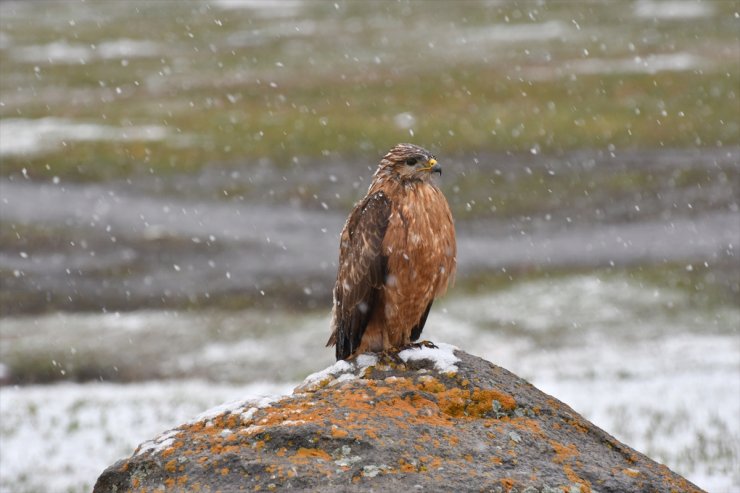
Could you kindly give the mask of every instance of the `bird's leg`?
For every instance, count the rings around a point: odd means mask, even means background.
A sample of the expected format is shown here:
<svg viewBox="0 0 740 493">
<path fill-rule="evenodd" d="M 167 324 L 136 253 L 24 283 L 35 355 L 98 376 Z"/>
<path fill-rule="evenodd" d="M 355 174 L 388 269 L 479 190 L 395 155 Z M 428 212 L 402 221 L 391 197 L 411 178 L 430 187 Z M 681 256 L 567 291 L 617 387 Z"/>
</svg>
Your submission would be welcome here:
<svg viewBox="0 0 740 493">
<path fill-rule="evenodd" d="M 400 358 L 399 353 L 401 349 L 393 348 L 389 348 L 377 353 L 379 362 L 382 362 L 388 364 L 402 364 L 405 362 Z"/>
</svg>

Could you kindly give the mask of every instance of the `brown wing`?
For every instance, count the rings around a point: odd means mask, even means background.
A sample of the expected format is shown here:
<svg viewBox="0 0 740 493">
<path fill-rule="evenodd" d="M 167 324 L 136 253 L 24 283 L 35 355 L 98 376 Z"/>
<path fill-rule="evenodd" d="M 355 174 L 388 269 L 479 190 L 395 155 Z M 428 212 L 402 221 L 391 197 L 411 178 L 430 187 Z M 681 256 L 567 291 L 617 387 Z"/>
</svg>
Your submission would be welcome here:
<svg viewBox="0 0 740 493">
<path fill-rule="evenodd" d="M 410 340 L 414 341 L 418 340 L 422 332 L 434 300 L 433 298 L 428 304 L 426 308 L 417 325 L 412 328 L 410 336 Z"/>
<path fill-rule="evenodd" d="M 382 243 L 388 224 L 391 207 L 390 199 L 381 191 L 367 197 L 353 209 L 341 235 L 339 264 L 337 279 L 334 289 L 334 304 L 333 333 L 326 346 L 336 344 L 336 360 L 348 358 L 359 345 L 372 313 L 385 280 L 387 259 L 382 253 Z"/>
</svg>

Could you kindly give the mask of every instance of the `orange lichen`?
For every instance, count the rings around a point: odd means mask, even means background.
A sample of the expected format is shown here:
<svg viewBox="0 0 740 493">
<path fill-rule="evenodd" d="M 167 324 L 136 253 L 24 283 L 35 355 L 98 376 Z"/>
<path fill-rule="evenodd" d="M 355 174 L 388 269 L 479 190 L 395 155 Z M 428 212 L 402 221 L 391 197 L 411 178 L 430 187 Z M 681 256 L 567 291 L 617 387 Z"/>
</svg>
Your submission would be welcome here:
<svg viewBox="0 0 740 493">
<path fill-rule="evenodd" d="M 432 456 L 424 456 L 419 459 L 424 463 L 426 468 L 431 469 L 437 469 L 442 467 L 442 460 L 440 457 Z"/>
<path fill-rule="evenodd" d="M 570 460 L 575 457 L 579 455 L 579 453 L 576 448 L 574 444 L 566 445 L 560 443 L 553 440 L 549 440 L 550 444 L 555 452 L 555 456 L 553 459 L 554 462 L 558 464 L 563 464 L 566 460 Z"/>
<path fill-rule="evenodd" d="M 506 493 L 510 492 L 516 485 L 516 481 L 512 478 L 502 478 L 500 481 L 503 488 Z"/>
<path fill-rule="evenodd" d="M 530 418 L 523 418 L 518 417 L 512 418 L 505 417 L 500 420 L 509 422 L 511 425 L 520 430 L 527 433 L 536 435 L 544 438 L 546 434 L 541 430 L 540 422 L 534 419 Z"/>
<path fill-rule="evenodd" d="M 229 468 L 225 467 L 223 467 L 222 469 L 221 467 L 220 473 L 223 477 L 224 476 L 228 475 L 230 471 Z"/>
<path fill-rule="evenodd" d="M 641 474 L 640 471 L 630 468 L 626 468 L 622 470 L 623 473 L 629 476 L 634 478 L 639 476 Z"/>
<path fill-rule="evenodd" d="M 480 416 L 493 410 L 493 400 L 498 401 L 502 409 L 506 411 L 513 411 L 516 407 L 516 401 L 512 396 L 494 389 L 480 390 L 476 388 L 471 397 L 471 402 L 468 407 L 468 415 L 475 416 Z"/>
<path fill-rule="evenodd" d="M 399 464 L 399 467 L 401 471 L 406 472 L 416 472 L 416 467 L 412 464 L 406 461 L 406 460 L 402 458 L 398 460 Z"/>
<path fill-rule="evenodd" d="M 164 467 L 165 471 L 172 473 L 174 473 L 176 470 L 177 463 L 175 459 L 173 459 L 165 463 Z"/>
<path fill-rule="evenodd" d="M 563 471 L 570 482 L 580 485 L 582 493 L 591 493 L 591 485 L 589 481 L 583 479 L 575 473 L 573 467 L 574 459 L 580 455 L 575 445 L 573 444 L 563 444 L 553 440 L 548 440 L 555 454 L 553 461 L 554 463 L 563 465 Z M 580 465 L 580 462 L 575 463 Z"/>
<path fill-rule="evenodd" d="M 503 410 L 508 411 L 513 411 L 517 405 L 516 401 L 512 395 L 493 389 L 485 391 L 485 392 L 492 397 L 492 400 L 496 400 L 500 403 Z"/>
<path fill-rule="evenodd" d="M 428 392 L 437 393 L 444 391 L 446 387 L 437 379 L 433 377 L 429 377 L 418 382 L 421 384 L 421 389 Z"/>
<path fill-rule="evenodd" d="M 483 418 L 493 412 L 494 408 L 494 401 L 498 402 L 501 410 L 508 411 L 513 411 L 516 407 L 516 401 L 512 396 L 503 392 L 493 389 L 482 389 L 476 388 L 471 392 L 457 387 L 437 393 L 438 399 L 439 407 L 444 413 L 454 417 L 462 417 Z"/>
<path fill-rule="evenodd" d="M 306 459 L 320 459 L 326 461 L 331 461 L 332 459 L 330 455 L 325 451 L 315 448 L 309 448 L 301 447 L 293 456 L 293 458 Z"/>
<path fill-rule="evenodd" d="M 591 485 L 588 481 L 583 479 L 576 474 L 573 469 L 570 465 L 564 465 L 563 469 L 569 481 L 573 483 L 578 484 L 581 488 L 581 493 L 592 493 Z"/>
<path fill-rule="evenodd" d="M 464 416 L 466 405 L 466 401 L 469 394 L 461 389 L 455 388 L 440 393 L 438 399 L 439 407 L 444 413 L 454 417 L 459 417 Z"/>
<path fill-rule="evenodd" d="M 572 419 L 567 421 L 568 424 L 582 433 L 587 433 L 588 429 L 585 425 L 578 421 L 574 419 Z"/>
<path fill-rule="evenodd" d="M 348 432 L 346 430 L 338 428 L 332 428 L 331 432 L 331 436 L 334 438 L 344 438 L 348 436 Z"/>
</svg>

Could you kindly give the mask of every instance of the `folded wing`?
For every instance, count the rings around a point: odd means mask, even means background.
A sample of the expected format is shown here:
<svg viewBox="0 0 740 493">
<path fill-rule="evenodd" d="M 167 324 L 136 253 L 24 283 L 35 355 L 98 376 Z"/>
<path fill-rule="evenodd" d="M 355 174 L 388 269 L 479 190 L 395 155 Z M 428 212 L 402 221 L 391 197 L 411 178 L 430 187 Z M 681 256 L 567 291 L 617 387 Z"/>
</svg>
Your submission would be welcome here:
<svg viewBox="0 0 740 493">
<path fill-rule="evenodd" d="M 382 244 L 388 224 L 391 207 L 390 199 L 381 191 L 367 197 L 353 209 L 341 234 L 338 273 L 334 289 L 333 332 L 326 346 L 336 344 L 336 356 L 337 360 L 348 358 L 360 344 L 364 332 L 377 303 L 380 291 L 385 281 L 387 265 L 387 260 L 382 251 Z"/>
</svg>

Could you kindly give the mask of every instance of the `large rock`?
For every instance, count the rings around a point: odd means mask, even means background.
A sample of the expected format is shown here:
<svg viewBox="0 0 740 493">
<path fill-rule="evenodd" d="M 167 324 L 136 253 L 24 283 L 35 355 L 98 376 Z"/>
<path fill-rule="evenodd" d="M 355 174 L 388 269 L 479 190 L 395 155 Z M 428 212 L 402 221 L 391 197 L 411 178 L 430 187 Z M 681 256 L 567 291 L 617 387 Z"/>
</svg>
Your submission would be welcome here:
<svg viewBox="0 0 740 493">
<path fill-rule="evenodd" d="M 545 394 L 517 376 L 486 361 L 446 345 L 436 348 L 409 349 L 394 357 L 361 356 L 354 365 L 343 361 L 308 378 L 293 394 L 274 401 L 246 401 L 219 408 L 141 445 L 133 455 L 106 469 L 95 484 L 94 492 L 146 491 L 257 491 L 274 490 L 399 492 L 405 490 L 519 492 L 688 492 L 702 491 L 687 480 L 616 440 L 556 399 Z"/>
</svg>

